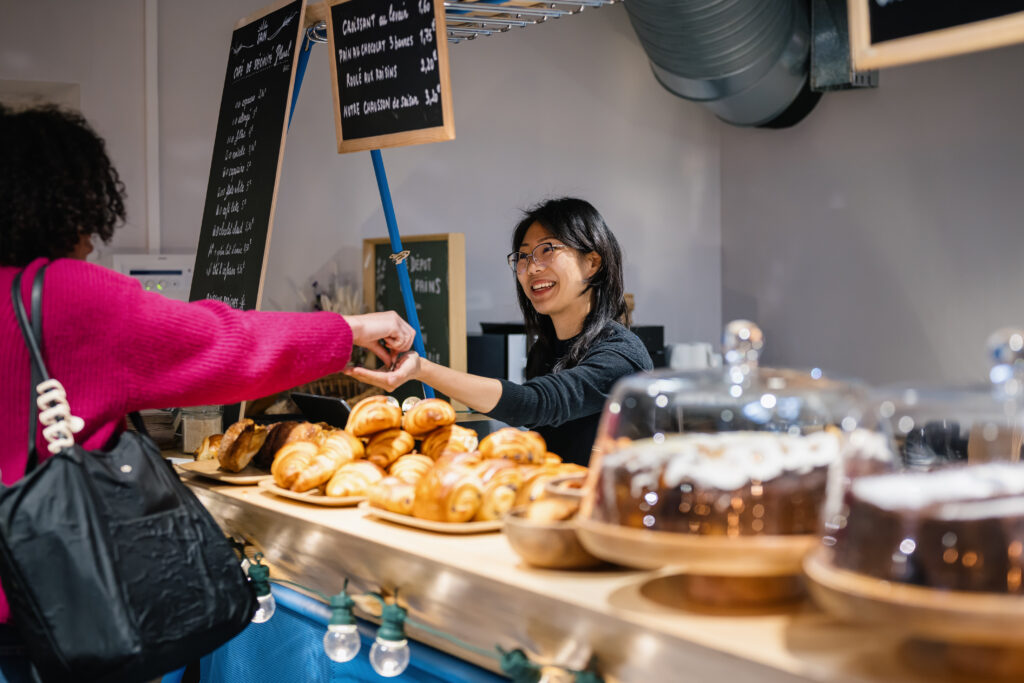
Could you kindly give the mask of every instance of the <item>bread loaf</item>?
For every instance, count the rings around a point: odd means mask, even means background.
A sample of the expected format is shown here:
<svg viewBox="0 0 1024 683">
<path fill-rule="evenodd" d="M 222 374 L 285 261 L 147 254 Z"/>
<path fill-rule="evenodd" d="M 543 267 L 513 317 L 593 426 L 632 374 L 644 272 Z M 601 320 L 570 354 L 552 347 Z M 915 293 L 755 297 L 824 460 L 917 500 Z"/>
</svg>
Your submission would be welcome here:
<svg viewBox="0 0 1024 683">
<path fill-rule="evenodd" d="M 239 472 L 247 466 L 262 446 L 267 436 L 266 428 L 261 425 L 257 425 L 250 419 L 246 418 L 230 426 L 225 433 L 218 449 L 217 457 L 221 468 L 231 472 Z"/>
<path fill-rule="evenodd" d="M 201 446 L 197 452 L 196 457 L 196 461 L 217 459 L 220 445 L 224 435 L 222 434 L 216 434 L 205 437 Z"/>
</svg>

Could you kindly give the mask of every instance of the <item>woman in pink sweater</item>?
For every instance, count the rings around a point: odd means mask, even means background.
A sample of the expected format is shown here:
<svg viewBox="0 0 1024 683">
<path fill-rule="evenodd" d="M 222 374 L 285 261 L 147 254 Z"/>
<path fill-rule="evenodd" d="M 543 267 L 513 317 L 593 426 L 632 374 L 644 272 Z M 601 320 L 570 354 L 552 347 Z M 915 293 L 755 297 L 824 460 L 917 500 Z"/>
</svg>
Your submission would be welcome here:
<svg viewBox="0 0 1024 683">
<path fill-rule="evenodd" d="M 75 440 L 86 449 L 101 449 L 123 431 L 126 413 L 148 408 L 233 403 L 274 393 L 344 369 L 354 344 L 370 348 L 387 364 L 413 343 L 414 331 L 393 312 L 344 317 L 333 313 L 242 312 L 215 301 L 182 303 L 142 289 L 138 281 L 85 261 L 95 238 L 108 242 L 116 226 L 124 220 L 123 185 L 107 157 L 103 142 L 80 116 L 47 108 L 15 113 L 0 107 L 0 298 L 0 477 L 5 485 L 23 477 L 27 458 L 30 386 L 29 354 L 18 327 L 9 293 L 16 274 L 23 269 L 22 292 L 27 311 L 33 275 L 47 261 L 42 309 L 44 357 L 51 375 L 63 383 L 73 414 L 84 419 L 85 427 Z M 39 427 L 35 438 L 40 459 L 49 455 Z M 0 623 L 9 617 L 6 599 L 0 593 Z M 0 681 L 3 673 L 3 626 L 0 626 Z"/>
</svg>

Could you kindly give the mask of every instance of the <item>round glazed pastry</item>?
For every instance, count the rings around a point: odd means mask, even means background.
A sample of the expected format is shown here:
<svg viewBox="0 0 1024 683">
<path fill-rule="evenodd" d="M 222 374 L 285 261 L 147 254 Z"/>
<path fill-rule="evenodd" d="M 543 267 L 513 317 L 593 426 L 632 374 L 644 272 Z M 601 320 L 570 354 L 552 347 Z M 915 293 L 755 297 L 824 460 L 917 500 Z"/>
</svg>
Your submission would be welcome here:
<svg viewBox="0 0 1024 683">
<path fill-rule="evenodd" d="M 442 399 L 433 398 L 422 400 L 414 404 L 405 414 L 402 420 L 402 428 L 417 437 L 425 435 L 438 428 L 454 424 L 456 417 L 453 405 Z"/>
<path fill-rule="evenodd" d="M 386 469 L 401 456 L 412 451 L 415 444 L 413 436 L 402 429 L 392 428 L 372 435 L 366 447 L 366 459 L 382 468 Z"/>
<path fill-rule="evenodd" d="M 475 450 L 478 445 L 477 433 L 473 430 L 453 424 L 432 431 L 423 439 L 422 448 L 424 454 L 436 461 L 443 452 L 469 452 Z"/>
<path fill-rule="evenodd" d="M 480 442 L 479 447 L 483 458 L 505 458 L 521 464 L 539 464 L 544 461 L 547 450 L 544 440 L 537 432 L 529 431 L 523 431 L 513 427 L 507 427 L 498 430 L 488 435 Z"/>
<path fill-rule="evenodd" d="M 359 460 L 342 465 L 334 474 L 326 485 L 325 490 L 325 495 L 336 497 L 365 496 L 371 486 L 385 477 L 384 471 L 376 465 L 366 460 Z"/>
<path fill-rule="evenodd" d="M 261 425 L 257 425 L 250 419 L 246 418 L 230 426 L 222 438 L 217 455 L 220 467 L 231 472 L 239 472 L 247 466 L 262 446 L 267 436 L 266 428 Z"/>
<path fill-rule="evenodd" d="M 433 460 L 424 455 L 414 453 L 401 456 L 389 467 L 389 475 L 407 483 L 413 484 L 417 483 L 427 472 L 434 464 Z"/>
<path fill-rule="evenodd" d="M 389 429 L 401 427 L 402 421 L 401 409 L 393 398 L 386 396 L 372 396 L 358 402 L 352 409 L 346 424 L 345 430 L 358 437 L 366 436 Z"/>
</svg>

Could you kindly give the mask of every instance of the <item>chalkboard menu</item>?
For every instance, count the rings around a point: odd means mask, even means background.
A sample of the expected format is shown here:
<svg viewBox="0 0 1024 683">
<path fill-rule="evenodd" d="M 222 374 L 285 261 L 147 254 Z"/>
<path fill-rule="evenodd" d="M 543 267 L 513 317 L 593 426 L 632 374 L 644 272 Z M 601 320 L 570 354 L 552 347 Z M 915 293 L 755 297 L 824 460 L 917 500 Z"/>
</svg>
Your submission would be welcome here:
<svg viewBox="0 0 1024 683">
<path fill-rule="evenodd" d="M 328 28 L 338 152 L 353 152 L 454 139 L 445 21 L 442 0 L 335 0 L 329 3 Z"/>
<path fill-rule="evenodd" d="M 296 0 L 264 9 L 258 16 L 241 19 L 233 32 L 220 108 L 190 299 L 217 299 L 239 309 L 259 308 L 262 289 L 264 263 L 271 230 L 293 81 L 295 59 L 303 24 L 304 2 Z"/>
<path fill-rule="evenodd" d="M 440 364 L 460 370 L 466 370 L 465 250 L 464 235 L 460 233 L 403 236 L 403 248 L 410 253 L 405 261 L 416 306 L 427 358 Z M 375 311 L 394 310 L 407 320 L 396 267 L 391 258 L 392 251 L 390 241 L 385 238 L 364 239 L 364 300 L 367 310 Z M 409 383 L 404 390 L 392 392 L 399 396 L 419 394 L 419 383 Z"/>
<path fill-rule="evenodd" d="M 987 49 L 1024 41 L 1024 0 L 849 0 L 852 51 L 856 69 L 866 69 L 903 64 Z"/>
</svg>

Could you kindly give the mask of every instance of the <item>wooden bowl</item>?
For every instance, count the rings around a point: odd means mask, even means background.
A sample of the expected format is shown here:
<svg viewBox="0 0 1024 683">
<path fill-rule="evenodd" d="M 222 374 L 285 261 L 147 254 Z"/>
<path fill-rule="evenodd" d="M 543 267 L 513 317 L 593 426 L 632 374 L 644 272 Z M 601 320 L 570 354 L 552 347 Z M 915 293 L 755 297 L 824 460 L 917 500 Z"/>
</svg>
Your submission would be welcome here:
<svg viewBox="0 0 1024 683">
<path fill-rule="evenodd" d="M 574 521 L 540 522 L 530 521 L 525 518 L 525 508 L 520 507 L 511 511 L 504 517 L 504 532 L 513 550 L 528 564 L 535 567 L 555 569 L 582 569 L 599 565 L 603 562 L 585 550 L 577 538 Z"/>
<path fill-rule="evenodd" d="M 572 500 L 578 503 L 582 501 L 584 494 L 582 487 L 587 478 L 587 474 L 575 474 L 565 475 L 553 478 L 544 484 L 544 492 L 546 497 L 557 497 Z"/>
</svg>

